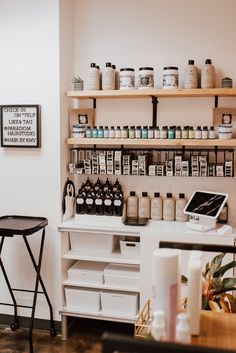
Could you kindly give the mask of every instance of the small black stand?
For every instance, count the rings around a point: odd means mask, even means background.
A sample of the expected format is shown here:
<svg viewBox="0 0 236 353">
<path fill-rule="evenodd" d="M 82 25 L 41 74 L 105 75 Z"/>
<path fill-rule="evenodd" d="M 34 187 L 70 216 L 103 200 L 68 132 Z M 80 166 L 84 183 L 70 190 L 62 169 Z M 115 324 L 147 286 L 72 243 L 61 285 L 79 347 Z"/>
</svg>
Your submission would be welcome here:
<svg viewBox="0 0 236 353">
<path fill-rule="evenodd" d="M 56 336 L 56 333 L 54 325 L 52 306 L 44 284 L 40 274 L 42 259 L 45 235 L 45 228 L 49 221 L 43 217 L 11 216 L 6 216 L 0 217 L 0 235 L 1 239 L 0 244 L 0 265 L 12 300 L 13 304 L 5 303 L 0 303 L 0 305 L 14 306 L 14 323 L 10 326 L 13 331 L 19 328 L 19 324 L 17 311 L 17 307 L 32 308 L 29 329 L 29 341 L 30 353 L 33 353 L 33 342 L 32 337 L 36 304 L 37 302 L 37 294 L 44 294 L 49 307 L 50 315 L 50 333 L 52 337 Z M 6 237 L 13 237 L 14 235 L 18 235 L 22 236 L 36 273 L 36 277 L 34 286 L 34 290 L 12 288 L 10 283 L 1 257 L 4 241 Z M 38 258 L 38 262 L 36 262 L 28 241 L 26 236 L 32 235 L 40 230 L 42 230 L 42 233 Z M 33 293 L 33 301 L 32 306 L 21 305 L 17 304 L 14 294 L 14 291 L 23 292 L 29 292 Z M 41 285 L 42 291 L 38 291 L 39 284 Z"/>
</svg>

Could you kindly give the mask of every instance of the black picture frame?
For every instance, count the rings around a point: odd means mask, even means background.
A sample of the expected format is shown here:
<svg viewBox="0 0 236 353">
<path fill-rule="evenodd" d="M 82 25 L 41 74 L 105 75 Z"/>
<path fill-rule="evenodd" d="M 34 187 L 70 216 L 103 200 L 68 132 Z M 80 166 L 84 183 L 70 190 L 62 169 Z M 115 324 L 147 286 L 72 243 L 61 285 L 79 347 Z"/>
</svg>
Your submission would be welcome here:
<svg viewBox="0 0 236 353">
<path fill-rule="evenodd" d="M 41 148 L 41 106 L 37 104 L 35 105 L 28 104 L 22 105 L 17 105 L 0 105 L 0 119 L 1 141 L 1 147 L 5 147 L 10 148 L 14 147 L 21 148 Z"/>
</svg>

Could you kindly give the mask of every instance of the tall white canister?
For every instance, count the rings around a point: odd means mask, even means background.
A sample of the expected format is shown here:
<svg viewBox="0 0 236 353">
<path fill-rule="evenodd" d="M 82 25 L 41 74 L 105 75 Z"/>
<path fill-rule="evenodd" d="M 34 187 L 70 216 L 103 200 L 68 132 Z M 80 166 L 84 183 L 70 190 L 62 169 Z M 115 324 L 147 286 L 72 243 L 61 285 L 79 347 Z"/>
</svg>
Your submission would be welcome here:
<svg viewBox="0 0 236 353">
<path fill-rule="evenodd" d="M 152 295 L 153 303 L 153 311 L 163 310 L 166 318 L 166 329 L 167 339 L 174 339 L 175 336 L 176 318 L 179 302 L 180 278 L 180 251 L 175 249 L 160 248 L 153 251 L 152 264 L 152 281 L 153 297 Z"/>
</svg>

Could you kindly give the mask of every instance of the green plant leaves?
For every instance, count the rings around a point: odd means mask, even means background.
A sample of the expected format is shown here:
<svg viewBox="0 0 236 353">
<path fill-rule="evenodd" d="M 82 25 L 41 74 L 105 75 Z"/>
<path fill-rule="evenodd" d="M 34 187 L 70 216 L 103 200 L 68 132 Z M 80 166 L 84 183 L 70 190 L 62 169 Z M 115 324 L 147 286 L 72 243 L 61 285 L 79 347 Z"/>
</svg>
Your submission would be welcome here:
<svg viewBox="0 0 236 353">
<path fill-rule="evenodd" d="M 223 266 L 216 271 L 214 273 L 213 277 L 222 277 L 226 271 L 227 271 L 232 268 L 236 267 L 236 261 L 233 261 Z"/>
</svg>

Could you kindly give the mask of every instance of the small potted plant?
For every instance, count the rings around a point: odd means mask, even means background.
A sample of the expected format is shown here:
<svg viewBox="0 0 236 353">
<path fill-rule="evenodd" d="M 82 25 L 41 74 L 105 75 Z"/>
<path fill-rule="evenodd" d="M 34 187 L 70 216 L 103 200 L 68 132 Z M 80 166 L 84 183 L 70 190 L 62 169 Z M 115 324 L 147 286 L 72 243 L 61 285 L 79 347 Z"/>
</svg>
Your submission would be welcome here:
<svg viewBox="0 0 236 353">
<path fill-rule="evenodd" d="M 72 82 L 74 86 L 74 90 L 83 90 L 83 83 L 84 83 L 82 79 L 78 76 L 76 77 L 75 75 L 72 80 Z"/>
<path fill-rule="evenodd" d="M 203 280 L 202 285 L 202 309 L 206 310 L 210 310 L 219 312 L 223 311 L 224 312 L 236 313 L 236 298 L 231 292 L 236 290 L 236 277 L 227 277 L 223 278 L 223 276 L 227 271 L 236 267 L 236 260 L 232 261 L 222 266 L 222 261 L 226 253 L 222 253 L 215 256 L 210 263 L 207 263 L 202 273 Z M 182 275 L 182 283 L 187 283 L 188 279 Z M 184 308 L 187 303 L 186 297 L 184 300 Z"/>
</svg>

